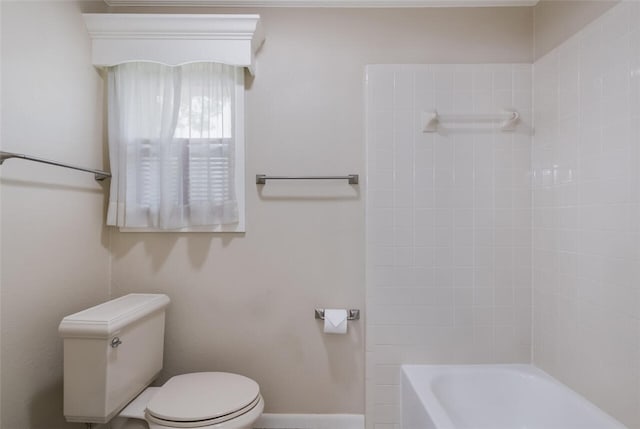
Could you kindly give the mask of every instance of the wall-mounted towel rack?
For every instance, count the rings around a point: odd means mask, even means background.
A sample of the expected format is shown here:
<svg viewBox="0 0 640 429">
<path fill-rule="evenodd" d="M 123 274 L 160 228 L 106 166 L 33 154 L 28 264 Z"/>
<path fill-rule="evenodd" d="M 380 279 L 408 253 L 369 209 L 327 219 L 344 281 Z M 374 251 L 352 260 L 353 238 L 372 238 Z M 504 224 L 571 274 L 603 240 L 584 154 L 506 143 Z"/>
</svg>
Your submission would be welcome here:
<svg viewBox="0 0 640 429">
<path fill-rule="evenodd" d="M 0 151 L 0 165 L 2 165 L 6 159 L 15 158 L 21 159 L 67 168 L 86 172 L 93 173 L 96 181 L 102 181 L 107 178 L 111 178 L 111 173 L 105 171 L 85 168 L 54 161 L 11 152 Z"/>
<path fill-rule="evenodd" d="M 269 176 L 261 174 L 257 174 L 256 177 L 256 184 L 260 184 L 264 185 L 269 180 L 347 180 L 349 184 L 354 185 L 359 183 L 359 175 L 355 174 L 352 174 L 344 176 Z"/>
<path fill-rule="evenodd" d="M 428 133 L 437 132 L 439 124 L 446 122 L 483 123 L 492 123 L 497 122 L 501 131 L 514 131 L 519 123 L 520 115 L 516 110 L 506 110 L 500 113 L 492 114 L 452 114 L 444 115 L 440 114 L 435 110 L 428 112 L 423 112 L 423 132 Z"/>
</svg>

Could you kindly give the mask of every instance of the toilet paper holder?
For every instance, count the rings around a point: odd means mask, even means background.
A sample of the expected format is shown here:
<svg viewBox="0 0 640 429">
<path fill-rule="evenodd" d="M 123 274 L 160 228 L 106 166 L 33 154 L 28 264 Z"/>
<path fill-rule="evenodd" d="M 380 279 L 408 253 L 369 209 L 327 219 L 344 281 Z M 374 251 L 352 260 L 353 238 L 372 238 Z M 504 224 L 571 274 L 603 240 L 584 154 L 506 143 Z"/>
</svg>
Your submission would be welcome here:
<svg viewBox="0 0 640 429">
<path fill-rule="evenodd" d="M 359 320 L 360 318 L 360 310 L 358 309 L 348 309 L 347 312 L 347 320 L 351 321 L 352 320 Z M 315 319 L 324 320 L 325 318 L 324 313 L 325 315 L 325 309 L 315 309 Z"/>
</svg>

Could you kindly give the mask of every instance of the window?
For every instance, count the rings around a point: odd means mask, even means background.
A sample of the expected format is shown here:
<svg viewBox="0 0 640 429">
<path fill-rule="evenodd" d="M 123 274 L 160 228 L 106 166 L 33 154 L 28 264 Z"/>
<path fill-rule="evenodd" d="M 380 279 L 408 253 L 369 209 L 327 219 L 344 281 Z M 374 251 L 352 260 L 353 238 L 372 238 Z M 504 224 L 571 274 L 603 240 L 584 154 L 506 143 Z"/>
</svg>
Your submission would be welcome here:
<svg viewBox="0 0 640 429">
<path fill-rule="evenodd" d="M 109 143 L 111 159 L 117 161 L 117 168 L 112 167 L 116 180 L 112 182 L 108 223 L 119 226 L 126 231 L 244 231 L 244 164 L 243 101 L 244 95 L 243 72 L 241 68 L 213 63 L 195 63 L 177 67 L 171 67 L 154 63 L 126 63 L 109 69 Z"/>
</svg>

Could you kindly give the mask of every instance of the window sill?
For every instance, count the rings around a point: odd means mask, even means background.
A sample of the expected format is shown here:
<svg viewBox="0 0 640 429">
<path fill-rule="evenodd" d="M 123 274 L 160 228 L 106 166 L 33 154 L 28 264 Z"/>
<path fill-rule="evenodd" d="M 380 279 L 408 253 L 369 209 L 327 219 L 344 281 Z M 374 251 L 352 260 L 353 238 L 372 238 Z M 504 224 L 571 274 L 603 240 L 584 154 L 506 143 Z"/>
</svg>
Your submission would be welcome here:
<svg viewBox="0 0 640 429">
<path fill-rule="evenodd" d="M 119 228 L 119 232 L 130 233 L 245 233 L 246 229 L 243 221 L 242 223 L 214 226 L 192 227 L 188 227 L 176 229 L 169 229 L 143 228 Z"/>
</svg>

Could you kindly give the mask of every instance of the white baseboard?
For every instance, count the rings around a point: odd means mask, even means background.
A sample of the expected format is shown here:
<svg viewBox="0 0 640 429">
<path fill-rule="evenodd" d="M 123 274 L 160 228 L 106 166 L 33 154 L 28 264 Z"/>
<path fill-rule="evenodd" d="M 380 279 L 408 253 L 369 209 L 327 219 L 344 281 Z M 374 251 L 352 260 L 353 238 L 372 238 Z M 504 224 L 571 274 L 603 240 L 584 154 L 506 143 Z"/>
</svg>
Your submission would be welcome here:
<svg viewBox="0 0 640 429">
<path fill-rule="evenodd" d="M 352 414 L 274 414 L 264 413 L 253 426 L 257 429 L 364 429 L 364 415 Z"/>
</svg>

